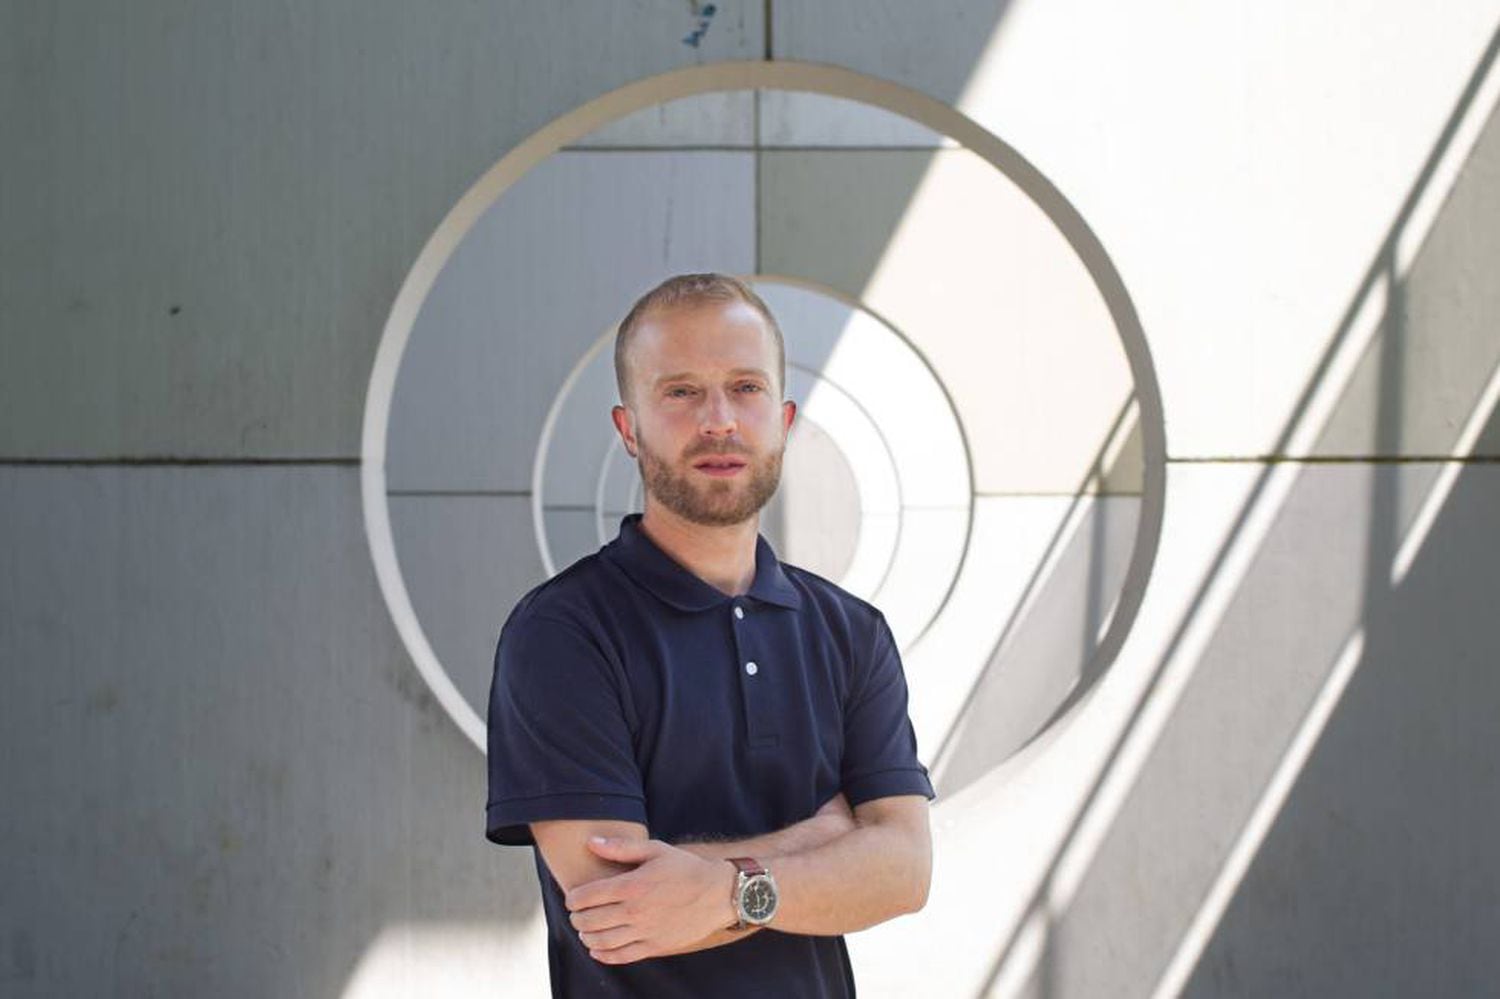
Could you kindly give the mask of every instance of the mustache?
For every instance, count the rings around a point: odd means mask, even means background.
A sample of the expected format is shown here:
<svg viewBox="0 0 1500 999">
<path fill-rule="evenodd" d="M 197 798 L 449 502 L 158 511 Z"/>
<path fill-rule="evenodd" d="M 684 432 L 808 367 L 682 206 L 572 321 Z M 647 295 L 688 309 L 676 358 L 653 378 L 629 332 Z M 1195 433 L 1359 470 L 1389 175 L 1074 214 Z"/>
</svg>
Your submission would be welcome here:
<svg viewBox="0 0 1500 999">
<path fill-rule="evenodd" d="M 752 452 L 742 448 L 707 448 L 699 447 L 685 453 L 683 458 L 690 460 L 707 456 L 721 457 L 728 456 L 741 457 L 747 459 L 752 456 Z"/>
</svg>

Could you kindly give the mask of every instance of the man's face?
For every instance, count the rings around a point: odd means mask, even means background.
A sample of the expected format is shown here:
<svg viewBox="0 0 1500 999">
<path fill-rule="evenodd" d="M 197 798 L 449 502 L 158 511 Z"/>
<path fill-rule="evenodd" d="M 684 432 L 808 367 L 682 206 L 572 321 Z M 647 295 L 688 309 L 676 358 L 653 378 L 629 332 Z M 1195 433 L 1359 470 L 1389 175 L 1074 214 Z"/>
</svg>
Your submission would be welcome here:
<svg viewBox="0 0 1500 999">
<path fill-rule="evenodd" d="M 787 434 L 795 415 L 795 403 L 780 401 L 775 343 L 760 314 L 746 303 L 735 301 L 681 307 L 649 314 L 636 331 L 628 353 L 633 400 L 631 411 L 616 406 L 612 417 L 628 449 L 637 456 L 648 497 L 689 522 L 709 526 L 737 525 L 755 516 L 777 489 Z"/>
</svg>

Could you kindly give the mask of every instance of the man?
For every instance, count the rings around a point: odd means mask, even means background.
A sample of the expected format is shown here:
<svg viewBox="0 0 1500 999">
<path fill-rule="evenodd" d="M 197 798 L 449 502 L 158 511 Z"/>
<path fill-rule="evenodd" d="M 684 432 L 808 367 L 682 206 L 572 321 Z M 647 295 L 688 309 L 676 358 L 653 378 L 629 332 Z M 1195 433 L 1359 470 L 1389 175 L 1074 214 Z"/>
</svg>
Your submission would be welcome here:
<svg viewBox="0 0 1500 999">
<path fill-rule="evenodd" d="M 498 638 L 490 702 L 487 837 L 500 844 L 535 844 L 549 937 L 549 967 L 554 994 L 569 996 L 848 996 L 855 992 L 843 935 L 924 906 L 931 872 L 928 801 L 934 794 L 907 715 L 907 690 L 896 644 L 880 611 L 821 577 L 779 561 L 758 530 L 759 511 L 775 491 L 797 404 L 784 397 L 785 363 L 781 332 L 765 303 L 744 283 L 720 274 L 673 277 L 640 298 L 619 327 L 614 354 L 621 403 L 611 413 L 622 444 L 639 464 L 645 487 L 645 512 L 624 517 L 618 537 L 522 597 Z"/>
</svg>

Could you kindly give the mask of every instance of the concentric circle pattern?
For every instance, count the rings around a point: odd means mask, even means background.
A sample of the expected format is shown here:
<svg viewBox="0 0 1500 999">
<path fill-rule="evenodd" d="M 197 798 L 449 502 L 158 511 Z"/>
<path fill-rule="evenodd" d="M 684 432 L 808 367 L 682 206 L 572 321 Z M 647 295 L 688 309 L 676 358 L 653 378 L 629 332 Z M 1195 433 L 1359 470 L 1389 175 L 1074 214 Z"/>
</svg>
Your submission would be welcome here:
<svg viewBox="0 0 1500 999">
<path fill-rule="evenodd" d="M 363 484 L 368 534 L 381 587 L 418 669 L 455 722 L 480 746 L 495 639 L 508 610 L 525 591 L 613 537 L 624 514 L 642 508 L 640 474 L 611 425 L 613 328 L 635 297 L 670 273 L 717 270 L 749 277 L 778 317 L 788 350 L 787 395 L 799 404 L 777 495 L 762 512 L 761 529 L 783 559 L 828 577 L 882 608 L 902 648 L 921 753 L 948 792 L 991 770 L 1080 697 L 1118 649 L 1148 575 L 1161 517 L 1162 432 L 1154 376 L 1133 309 L 1104 251 L 1062 195 L 1009 147 L 940 103 L 880 81 L 825 67 L 779 63 L 708 66 L 635 83 L 561 118 L 510 153 L 463 198 L 429 243 L 397 300 L 377 359 L 366 416 Z"/>
</svg>

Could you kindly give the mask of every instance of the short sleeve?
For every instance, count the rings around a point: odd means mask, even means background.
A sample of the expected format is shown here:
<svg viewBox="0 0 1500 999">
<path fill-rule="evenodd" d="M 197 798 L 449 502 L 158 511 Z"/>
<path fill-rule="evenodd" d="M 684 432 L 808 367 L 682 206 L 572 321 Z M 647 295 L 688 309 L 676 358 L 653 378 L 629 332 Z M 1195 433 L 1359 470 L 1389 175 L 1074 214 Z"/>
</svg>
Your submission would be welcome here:
<svg viewBox="0 0 1500 999">
<path fill-rule="evenodd" d="M 857 664 L 845 713 L 845 742 L 841 776 L 842 789 L 851 806 L 886 796 L 921 794 L 932 800 L 935 796 L 927 770 L 918 759 L 915 733 L 908 714 L 908 692 L 899 652 L 885 617 L 877 611 L 867 661 Z"/>
<path fill-rule="evenodd" d="M 647 823 L 644 793 L 627 715 L 622 678 L 602 649 L 579 626 L 566 621 L 524 613 L 506 622 L 497 644 L 488 713 L 488 789 L 486 835 L 493 842 L 510 845 L 533 844 L 528 822 L 550 819 L 614 819 Z"/>
</svg>

